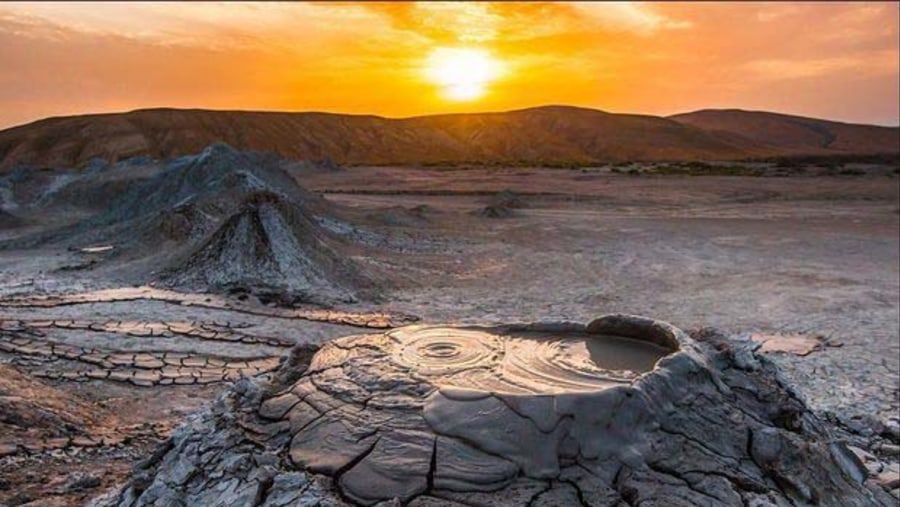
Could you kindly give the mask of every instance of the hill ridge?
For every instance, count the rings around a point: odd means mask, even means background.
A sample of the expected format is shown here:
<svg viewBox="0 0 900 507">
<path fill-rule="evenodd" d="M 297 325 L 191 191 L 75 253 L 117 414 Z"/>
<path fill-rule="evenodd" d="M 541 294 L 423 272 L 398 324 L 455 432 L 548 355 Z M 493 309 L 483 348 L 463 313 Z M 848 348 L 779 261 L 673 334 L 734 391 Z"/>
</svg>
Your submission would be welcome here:
<svg viewBox="0 0 900 507">
<path fill-rule="evenodd" d="M 78 167 L 96 158 L 113 161 L 138 155 L 165 158 L 191 154 L 219 141 L 243 150 L 270 151 L 294 159 L 330 159 L 340 163 L 366 165 L 399 164 L 483 163 L 579 164 L 627 161 L 731 160 L 802 155 L 850 155 L 895 154 L 900 152 L 900 128 L 845 123 L 770 112 L 733 109 L 707 109 L 664 117 L 649 115 L 610 112 L 576 106 L 550 105 L 498 112 L 441 114 L 401 118 L 313 111 L 299 112 L 150 108 L 121 113 L 107 113 L 50 118 L 0 131 L 0 171 L 20 165 Z"/>
</svg>

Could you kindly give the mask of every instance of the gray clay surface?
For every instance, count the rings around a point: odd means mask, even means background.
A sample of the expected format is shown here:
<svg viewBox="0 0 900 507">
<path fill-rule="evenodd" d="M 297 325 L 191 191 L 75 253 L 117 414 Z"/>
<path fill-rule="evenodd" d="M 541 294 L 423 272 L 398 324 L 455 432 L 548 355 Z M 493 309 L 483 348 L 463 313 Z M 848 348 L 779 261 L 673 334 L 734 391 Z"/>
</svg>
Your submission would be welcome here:
<svg viewBox="0 0 900 507">
<path fill-rule="evenodd" d="M 0 177 L 0 505 L 75 507 L 113 488 L 116 499 L 162 505 L 301 505 L 376 501 L 365 485 L 370 478 L 412 505 L 751 504 L 882 502 L 870 486 L 900 498 L 900 212 L 900 191 L 894 166 L 847 164 L 855 176 L 812 163 L 789 169 L 762 162 L 745 163 L 735 176 L 696 176 L 651 163 L 566 169 L 535 167 L 354 167 L 286 160 L 218 145 L 169 161 L 141 157 L 74 168 L 20 167 Z M 653 408 L 650 418 L 622 434 L 638 442 L 619 453 L 625 466 L 610 479 L 615 460 L 600 465 L 589 460 L 609 449 L 571 433 L 583 395 L 634 391 Z M 595 333 L 581 325 L 513 327 L 510 322 L 585 322 L 605 312 L 644 313 L 692 331 L 696 345 L 637 342 L 622 332 Z M 341 441 L 341 425 L 289 428 L 307 421 L 352 421 L 360 439 L 326 456 L 309 443 L 326 434 Z M 318 361 L 350 353 L 347 364 L 303 373 L 316 347 L 352 335 L 375 346 L 340 350 L 326 344 Z M 307 411 L 262 414 L 296 386 L 315 386 Z M 515 444 L 541 446 L 542 460 L 525 460 L 494 434 L 501 427 L 530 434 Z M 700 372 L 686 377 L 652 369 L 661 356 L 663 366 L 682 356 Z M 497 449 L 467 433 L 469 421 L 479 421 Z M 848 487 L 837 479 L 835 464 L 853 479 Z M 472 407 L 485 418 L 457 419 Z M 679 386 L 668 401 L 657 396 L 672 386 Z"/>
</svg>

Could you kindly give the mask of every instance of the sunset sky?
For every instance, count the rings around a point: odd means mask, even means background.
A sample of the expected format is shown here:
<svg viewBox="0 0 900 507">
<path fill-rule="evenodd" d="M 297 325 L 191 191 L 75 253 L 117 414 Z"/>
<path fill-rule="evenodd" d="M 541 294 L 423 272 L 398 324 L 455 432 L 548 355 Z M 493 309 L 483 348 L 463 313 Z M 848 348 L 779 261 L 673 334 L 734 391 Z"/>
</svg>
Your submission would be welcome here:
<svg viewBox="0 0 900 507">
<path fill-rule="evenodd" d="M 548 104 L 569 104 L 612 111 L 667 115 L 696 109 L 731 107 L 768 110 L 847 121 L 895 125 L 900 124 L 900 33 L 900 3 L 701 3 L 332 3 L 196 4 L 162 3 L 0 3 L 0 128 L 50 116 L 158 107 L 349 112 L 399 117 L 435 113 L 504 110 Z"/>
</svg>

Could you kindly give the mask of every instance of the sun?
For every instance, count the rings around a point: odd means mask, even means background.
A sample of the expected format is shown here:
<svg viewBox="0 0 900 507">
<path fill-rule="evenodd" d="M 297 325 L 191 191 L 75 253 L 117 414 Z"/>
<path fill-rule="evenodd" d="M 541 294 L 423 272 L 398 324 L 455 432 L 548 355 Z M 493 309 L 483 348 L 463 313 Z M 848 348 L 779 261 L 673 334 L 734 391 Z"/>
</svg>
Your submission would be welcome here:
<svg viewBox="0 0 900 507">
<path fill-rule="evenodd" d="M 466 101 L 478 99 L 486 93 L 487 86 L 501 74 L 502 66 L 488 51 L 480 49 L 464 48 L 436 48 L 428 57 L 425 66 L 425 75 L 429 81 L 441 87 L 446 98 L 458 101 Z"/>
</svg>

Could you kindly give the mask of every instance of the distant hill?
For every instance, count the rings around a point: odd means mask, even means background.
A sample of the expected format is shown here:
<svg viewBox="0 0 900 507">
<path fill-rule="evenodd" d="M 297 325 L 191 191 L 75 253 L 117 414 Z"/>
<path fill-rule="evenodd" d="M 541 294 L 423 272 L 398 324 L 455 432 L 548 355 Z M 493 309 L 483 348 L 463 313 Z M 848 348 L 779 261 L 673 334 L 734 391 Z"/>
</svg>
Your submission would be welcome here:
<svg viewBox="0 0 900 507">
<path fill-rule="evenodd" d="M 21 165 L 46 166 L 80 166 L 97 157 L 112 161 L 139 155 L 161 158 L 195 153 L 218 140 L 240 149 L 275 152 L 286 157 L 301 159 L 328 159 L 347 164 L 529 163 L 562 164 L 623 161 L 682 160 L 718 160 L 793 155 L 898 153 L 900 129 L 848 124 L 776 114 L 727 110 L 689 113 L 666 118 L 644 115 L 614 114 L 596 110 L 564 106 L 547 106 L 506 112 L 439 115 L 394 119 L 372 116 L 306 112 L 299 113 L 152 109 L 121 113 L 51 118 L 0 131 L 0 170 Z"/>
<path fill-rule="evenodd" d="M 708 131 L 738 135 L 759 145 L 801 154 L 814 154 L 834 152 L 860 154 L 897 153 L 900 149 L 900 138 L 898 128 L 853 124 L 767 112 L 726 109 L 722 110 L 704 110 L 671 116 L 669 118 L 683 124 L 692 126 Z"/>
</svg>

